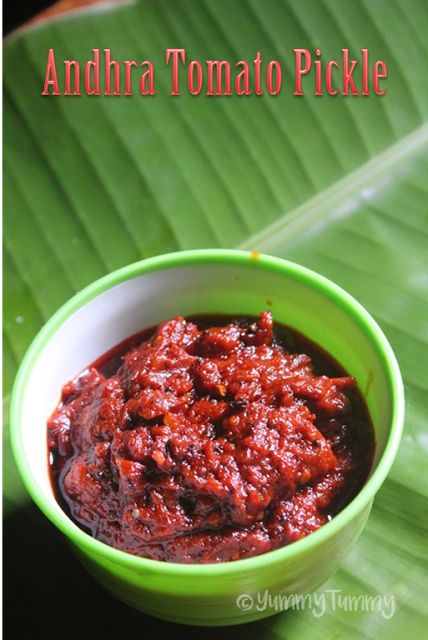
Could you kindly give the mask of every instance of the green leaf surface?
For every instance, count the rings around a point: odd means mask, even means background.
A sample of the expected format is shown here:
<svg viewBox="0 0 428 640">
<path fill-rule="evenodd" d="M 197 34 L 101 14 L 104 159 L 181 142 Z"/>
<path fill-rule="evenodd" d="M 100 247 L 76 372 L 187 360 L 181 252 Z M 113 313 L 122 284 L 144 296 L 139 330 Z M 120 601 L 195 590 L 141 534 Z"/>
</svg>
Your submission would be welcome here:
<svg viewBox="0 0 428 640">
<path fill-rule="evenodd" d="M 377 497 L 366 528 L 345 564 L 323 588 L 342 590 L 342 594 L 393 594 L 398 607 L 390 620 L 376 612 L 333 610 L 330 605 L 319 619 L 310 610 L 290 612 L 221 634 L 225 637 L 298 639 L 303 638 L 425 638 L 428 621 L 426 598 L 428 520 L 427 516 L 428 308 L 428 84 L 424 81 L 428 60 L 428 4 L 422 0 L 368 0 L 354 3 L 335 0 L 238 0 L 147 0 L 134 3 L 110 3 L 29 28 L 9 37 L 5 45 L 5 66 L 4 375 L 5 405 L 19 361 L 40 326 L 71 295 L 102 274 L 137 259 L 172 250 L 206 247 L 243 247 L 290 258 L 325 274 L 358 298 L 381 324 L 397 355 L 405 379 L 407 402 L 405 433 L 394 468 Z M 61 625 L 66 637 L 117 637 L 125 627 L 167 637 L 199 637 L 200 632 L 149 619 L 113 601 L 77 565 L 60 536 L 29 503 L 11 459 L 7 427 L 4 431 L 4 496 L 10 614 L 23 637 L 47 638 Z M 89 60 L 92 47 L 110 47 L 116 59 L 154 60 L 156 97 L 41 97 L 48 48 L 54 47 L 57 59 Z M 253 59 L 258 50 L 265 61 L 277 58 L 284 63 L 284 89 L 279 96 L 222 97 L 190 96 L 185 89 L 185 72 L 181 76 L 182 96 L 170 97 L 171 71 L 165 64 L 165 47 L 185 47 L 188 59 Z M 293 47 L 321 48 L 325 60 L 337 57 L 345 45 L 357 59 L 362 47 L 368 47 L 371 60 L 385 59 L 389 73 L 385 97 L 314 97 L 310 80 L 307 96 L 292 97 Z M 31 589 L 27 616 L 20 615 L 23 593 Z"/>
</svg>

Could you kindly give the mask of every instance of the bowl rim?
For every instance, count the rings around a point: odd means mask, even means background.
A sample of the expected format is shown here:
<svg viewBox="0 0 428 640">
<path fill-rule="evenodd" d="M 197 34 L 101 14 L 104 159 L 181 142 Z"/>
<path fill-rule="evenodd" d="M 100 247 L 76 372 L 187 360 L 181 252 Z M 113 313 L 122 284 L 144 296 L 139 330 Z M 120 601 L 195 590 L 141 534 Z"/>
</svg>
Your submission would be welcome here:
<svg viewBox="0 0 428 640">
<path fill-rule="evenodd" d="M 10 419 L 11 447 L 18 469 L 25 486 L 32 499 L 53 524 L 78 547 L 92 556 L 97 555 L 106 561 L 141 572 L 162 575 L 204 577 L 236 574 L 262 569 L 269 565 L 297 557 L 310 551 L 331 538 L 369 505 L 385 479 L 394 461 L 402 434 L 404 419 L 404 387 L 398 363 L 389 342 L 377 323 L 361 304 L 343 289 L 325 277 L 312 270 L 293 262 L 257 252 L 228 249 L 197 249 L 164 254 L 135 262 L 114 271 L 98 279 L 77 293 L 56 311 L 41 329 L 30 345 L 18 370 L 11 394 Z M 383 453 L 371 475 L 360 491 L 347 506 L 329 522 L 307 536 L 286 546 L 249 558 L 219 563 L 189 564 L 162 561 L 136 556 L 108 545 L 92 537 L 77 526 L 61 508 L 51 505 L 26 463 L 22 439 L 21 418 L 23 396 L 34 365 L 49 340 L 65 321 L 84 305 L 108 290 L 125 281 L 156 271 L 199 264 L 220 264 L 258 268 L 285 275 L 315 289 L 335 303 L 348 313 L 364 332 L 376 350 L 385 369 L 392 401 L 390 429 Z"/>
</svg>

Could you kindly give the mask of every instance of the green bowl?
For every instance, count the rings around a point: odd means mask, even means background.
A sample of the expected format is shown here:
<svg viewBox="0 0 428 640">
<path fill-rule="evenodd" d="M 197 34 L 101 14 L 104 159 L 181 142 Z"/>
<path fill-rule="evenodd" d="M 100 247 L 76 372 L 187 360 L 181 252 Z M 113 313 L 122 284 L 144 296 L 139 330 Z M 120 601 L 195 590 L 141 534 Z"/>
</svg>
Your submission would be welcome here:
<svg viewBox="0 0 428 640">
<path fill-rule="evenodd" d="M 403 385 L 398 365 L 391 348 L 380 328 L 364 308 L 341 288 L 314 272 L 287 261 L 260 254 L 228 250 L 201 250 L 169 254 L 141 261 L 118 270 L 92 284 L 72 298 L 44 326 L 27 352 L 14 385 L 11 408 L 11 436 L 16 462 L 29 493 L 43 512 L 68 538 L 85 566 L 107 589 L 121 600 L 142 611 L 170 621 L 199 625 L 228 625 L 252 621 L 275 613 L 275 608 L 258 606 L 258 593 L 276 595 L 304 594 L 317 588 L 338 568 L 365 524 L 375 495 L 390 469 L 398 448 L 403 425 L 404 403 Z M 369 480 L 351 503 L 330 522 L 309 536 L 286 547 L 252 558 L 219 564 L 191 565 L 168 563 L 137 557 L 115 549 L 91 537 L 76 526 L 57 504 L 49 481 L 46 436 L 46 420 L 58 402 L 61 385 L 76 375 L 99 356 L 130 335 L 176 315 L 209 313 L 257 314 L 269 305 L 276 320 L 297 329 L 327 350 L 355 377 L 365 396 L 377 435 L 375 458 Z"/>
</svg>

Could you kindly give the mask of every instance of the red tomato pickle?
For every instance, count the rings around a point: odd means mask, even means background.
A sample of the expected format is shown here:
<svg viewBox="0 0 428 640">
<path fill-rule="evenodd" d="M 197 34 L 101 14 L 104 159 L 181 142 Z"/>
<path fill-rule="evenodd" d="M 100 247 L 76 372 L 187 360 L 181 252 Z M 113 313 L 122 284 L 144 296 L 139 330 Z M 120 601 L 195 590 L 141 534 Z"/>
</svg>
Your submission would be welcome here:
<svg viewBox="0 0 428 640">
<path fill-rule="evenodd" d="M 294 330 L 273 322 L 271 311 L 264 311 L 259 318 L 218 316 L 176 317 L 126 340 L 91 365 L 74 380 L 64 385 L 60 404 L 48 420 L 48 441 L 51 478 L 59 504 L 82 529 L 109 545 L 138 556 L 182 563 L 219 563 L 258 555 L 297 541 L 324 525 L 356 495 L 368 477 L 374 454 L 374 434 L 367 408 L 354 380 L 327 353 Z"/>
</svg>

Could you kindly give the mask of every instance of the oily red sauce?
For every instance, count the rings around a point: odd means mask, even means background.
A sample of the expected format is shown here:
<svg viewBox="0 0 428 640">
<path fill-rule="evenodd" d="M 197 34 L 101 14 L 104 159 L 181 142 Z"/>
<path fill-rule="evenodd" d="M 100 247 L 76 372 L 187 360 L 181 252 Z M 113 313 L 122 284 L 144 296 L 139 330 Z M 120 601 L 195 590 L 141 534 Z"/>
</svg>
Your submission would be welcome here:
<svg viewBox="0 0 428 640">
<path fill-rule="evenodd" d="M 197 316 L 187 320 L 178 317 L 130 338 L 101 357 L 73 381 L 64 385 L 61 402 L 48 421 L 48 440 L 51 476 L 58 501 L 73 520 L 97 539 L 133 554 L 159 560 L 187 563 L 223 562 L 257 555 L 298 540 L 325 524 L 356 495 L 366 480 L 372 464 L 375 440 L 366 405 L 353 380 L 328 354 L 294 330 L 274 323 L 268 310 L 257 319 L 222 316 Z"/>
</svg>

